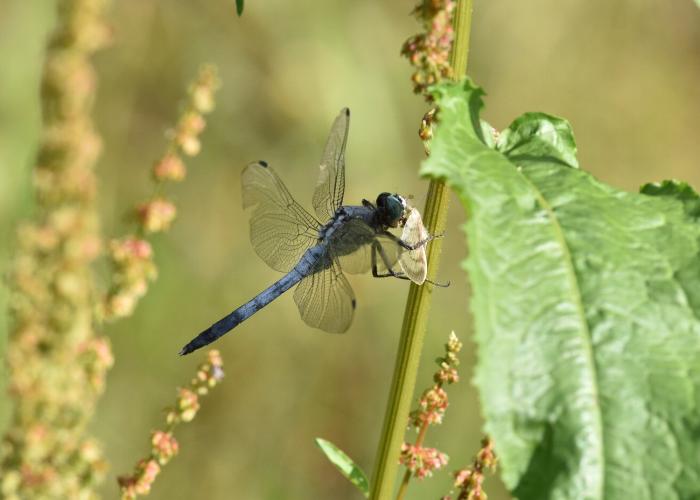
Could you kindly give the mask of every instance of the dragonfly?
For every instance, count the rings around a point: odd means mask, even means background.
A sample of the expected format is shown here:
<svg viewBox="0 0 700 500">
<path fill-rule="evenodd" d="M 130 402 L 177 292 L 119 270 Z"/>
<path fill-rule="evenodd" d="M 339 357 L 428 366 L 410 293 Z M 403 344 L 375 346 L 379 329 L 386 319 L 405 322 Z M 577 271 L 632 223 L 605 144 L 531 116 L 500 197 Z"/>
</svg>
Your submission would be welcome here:
<svg viewBox="0 0 700 500">
<path fill-rule="evenodd" d="M 343 333 L 350 327 L 356 307 L 356 298 L 344 273 L 359 274 L 371 270 L 373 276 L 378 278 L 391 277 L 444 286 L 426 279 L 425 246 L 436 237 L 427 233 L 416 209 L 409 207 L 405 198 L 395 193 L 381 192 L 373 203 L 363 198 L 361 206 L 343 205 L 345 185 L 345 157 L 351 112 L 345 107 L 334 121 L 322 155 L 318 180 L 312 198 L 314 216 L 296 202 L 280 178 L 266 161 L 250 163 L 242 172 L 243 209 L 252 209 L 250 221 L 250 239 L 256 253 L 269 267 L 286 274 L 260 293 L 203 331 L 183 347 L 179 354 L 186 355 L 213 342 L 249 318 L 295 285 L 294 298 L 304 323 L 330 333 Z M 402 238 L 388 230 L 403 227 Z M 401 270 L 395 270 L 398 261 Z"/>
</svg>

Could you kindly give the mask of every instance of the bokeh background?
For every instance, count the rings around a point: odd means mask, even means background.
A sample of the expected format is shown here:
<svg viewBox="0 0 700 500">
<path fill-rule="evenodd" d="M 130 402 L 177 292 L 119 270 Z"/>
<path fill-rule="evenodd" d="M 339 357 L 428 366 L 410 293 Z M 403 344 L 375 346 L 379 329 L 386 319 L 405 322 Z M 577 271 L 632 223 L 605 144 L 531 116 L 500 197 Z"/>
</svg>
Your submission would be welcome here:
<svg viewBox="0 0 700 500">
<path fill-rule="evenodd" d="M 186 84 L 203 61 L 218 64 L 224 85 L 203 137 L 203 153 L 189 163 L 188 180 L 171 191 L 180 212 L 172 231 L 155 240 L 160 276 L 132 318 L 107 327 L 117 359 L 93 425 L 111 460 L 110 476 L 103 488 L 105 498 L 117 497 L 116 475 L 128 471 L 147 450 L 149 432 L 163 421 L 162 408 L 174 399 L 176 387 L 188 381 L 204 353 L 180 359 L 176 354 L 186 340 L 279 277 L 255 256 L 248 239 L 247 219 L 241 208 L 239 178 L 241 169 L 249 160 L 266 159 L 275 167 L 301 202 L 309 204 L 322 145 L 332 119 L 343 105 L 353 110 L 348 156 L 346 202 L 353 203 L 386 190 L 415 195 L 417 206 L 422 207 L 427 184 L 416 175 L 423 151 L 415 133 L 426 105 L 411 92 L 409 64 L 398 56 L 401 43 L 419 27 L 409 15 L 413 2 L 361 0 L 248 0 L 243 18 L 235 17 L 234 0 L 164 1 L 114 1 L 110 14 L 116 43 L 95 58 L 101 84 L 95 114 L 106 147 L 98 167 L 104 235 L 120 235 L 129 230 L 125 211 L 150 193 L 149 169 L 164 147 L 164 129 L 174 121 Z M 499 129 L 523 111 L 543 111 L 569 118 L 576 134 L 582 167 L 611 184 L 631 191 L 647 181 L 679 177 L 700 188 L 698 116 L 700 111 L 700 11 L 691 0 L 475 1 L 469 73 L 487 91 L 485 117 Z M 358 499 L 354 489 L 334 471 L 312 442 L 317 435 L 337 443 L 370 472 L 381 426 L 407 290 L 405 282 L 350 277 L 360 304 L 348 335 L 330 336 L 304 326 L 289 293 L 218 343 L 226 365 L 226 381 L 206 398 L 197 420 L 178 429 L 181 452 L 156 482 L 151 498 L 272 499 Z M 40 124 L 38 89 L 44 44 L 54 18 L 54 2 L 0 1 L 0 269 L 7 270 L 15 222 L 32 212 L 30 175 Z M 436 291 L 419 387 L 429 385 L 434 360 L 452 329 L 464 340 L 462 382 L 449 389 L 451 403 L 444 425 L 431 430 L 427 442 L 451 455 L 449 470 L 467 465 L 478 447 L 482 425 L 478 397 L 470 381 L 475 358 L 468 314 L 468 285 L 460 264 L 467 250 L 460 227 L 466 218 L 455 199 L 450 215 L 440 279 L 454 283 L 449 289 Z M 411 488 L 409 498 L 438 498 L 450 489 L 450 477 L 442 473 Z M 7 290 L 0 287 L 0 337 L 5 343 Z M 493 500 L 509 497 L 496 477 L 488 479 L 487 490 Z M 1 398 L 0 425 L 8 417 L 7 401 Z"/>
</svg>

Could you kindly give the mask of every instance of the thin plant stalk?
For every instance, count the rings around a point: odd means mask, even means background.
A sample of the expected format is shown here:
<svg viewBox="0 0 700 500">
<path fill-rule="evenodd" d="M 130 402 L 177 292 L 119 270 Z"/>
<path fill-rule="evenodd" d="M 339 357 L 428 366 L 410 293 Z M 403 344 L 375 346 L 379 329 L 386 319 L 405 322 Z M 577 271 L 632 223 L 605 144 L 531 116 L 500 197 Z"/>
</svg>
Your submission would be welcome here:
<svg viewBox="0 0 700 500">
<path fill-rule="evenodd" d="M 405 432 L 413 395 L 427 324 L 432 295 L 431 285 L 421 286 L 412 283 L 409 290 L 393 377 L 379 445 L 375 461 L 370 498 L 374 500 L 386 500 L 392 497 L 399 465 L 398 459 Z M 454 40 L 450 56 L 453 78 L 459 79 L 466 74 L 469 46 L 473 0 L 458 0 L 454 21 Z M 443 182 L 431 180 L 428 191 L 423 217 L 426 227 L 431 234 L 441 234 L 445 231 L 448 209 L 449 193 Z M 427 247 L 428 275 L 429 279 L 435 279 L 439 266 L 442 242 L 438 237 Z"/>
</svg>

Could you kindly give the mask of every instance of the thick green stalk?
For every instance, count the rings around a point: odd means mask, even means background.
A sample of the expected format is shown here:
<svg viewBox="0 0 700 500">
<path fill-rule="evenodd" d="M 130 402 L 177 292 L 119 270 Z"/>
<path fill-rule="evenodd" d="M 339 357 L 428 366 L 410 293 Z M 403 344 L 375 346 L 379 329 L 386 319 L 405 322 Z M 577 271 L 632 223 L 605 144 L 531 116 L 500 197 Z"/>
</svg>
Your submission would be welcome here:
<svg viewBox="0 0 700 500">
<path fill-rule="evenodd" d="M 426 329 L 432 294 L 432 285 L 419 286 L 411 283 L 408 296 L 392 382 L 373 474 L 371 496 L 371 500 L 385 500 L 392 497 L 398 470 L 398 459 L 408 420 Z M 454 77 L 458 79 L 465 75 L 467 66 L 473 0 L 459 0 L 454 20 L 454 38 L 450 61 Z M 442 234 L 445 229 L 447 216 L 449 193 L 443 182 L 430 181 L 423 217 L 426 227 L 431 234 Z M 427 247 L 428 269 L 428 278 L 435 279 L 439 267 L 442 239 L 436 239 Z"/>
</svg>

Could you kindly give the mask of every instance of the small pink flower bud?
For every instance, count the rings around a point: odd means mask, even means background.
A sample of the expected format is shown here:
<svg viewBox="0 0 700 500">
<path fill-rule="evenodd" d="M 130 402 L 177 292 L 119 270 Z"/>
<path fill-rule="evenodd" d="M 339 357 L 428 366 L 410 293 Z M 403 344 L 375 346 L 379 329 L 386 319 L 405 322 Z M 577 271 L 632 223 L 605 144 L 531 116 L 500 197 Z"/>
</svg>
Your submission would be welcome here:
<svg viewBox="0 0 700 500">
<path fill-rule="evenodd" d="M 143 460 L 138 464 L 137 469 L 135 488 L 137 494 L 144 495 L 149 493 L 153 482 L 160 471 L 160 467 L 156 460 L 153 459 L 149 460 Z"/>
<path fill-rule="evenodd" d="M 174 219 L 176 215 L 176 207 L 170 202 L 161 198 L 157 198 L 138 207 L 138 215 L 142 225 L 147 232 L 158 232 L 167 230 Z"/>
<path fill-rule="evenodd" d="M 145 240 L 132 237 L 128 237 L 121 240 L 112 240 L 110 243 L 110 250 L 113 261 L 122 262 L 133 259 L 142 260 L 150 259 L 152 256 L 152 248 L 149 242 Z"/>
<path fill-rule="evenodd" d="M 178 443 L 171 433 L 160 431 L 153 431 L 151 442 L 152 446 L 152 453 L 157 459 L 160 465 L 166 464 L 172 457 L 178 453 L 179 449 Z"/>
<path fill-rule="evenodd" d="M 214 101 L 212 89 L 209 86 L 199 85 L 192 90 L 192 102 L 195 109 L 201 113 L 208 113 L 212 111 L 214 107 Z"/>
<path fill-rule="evenodd" d="M 178 411 L 181 419 L 186 422 L 192 421 L 199 409 L 199 403 L 197 394 L 189 389 L 183 388 L 179 390 L 178 405 Z"/>
<path fill-rule="evenodd" d="M 431 476 L 434 470 L 444 467 L 448 462 L 448 456 L 434 448 L 426 448 L 415 445 L 411 445 L 404 443 L 402 446 L 399 461 L 402 464 L 416 477 L 420 479 Z"/>
<path fill-rule="evenodd" d="M 178 136 L 177 141 L 178 144 L 184 153 L 189 156 L 196 156 L 200 152 L 201 148 L 201 144 L 198 138 L 194 136 L 188 135 L 181 135 L 183 136 Z"/>
<path fill-rule="evenodd" d="M 174 154 L 168 154 L 153 166 L 153 177 L 158 181 L 179 181 L 183 180 L 186 174 L 186 169 L 184 164 L 178 156 Z"/>
<path fill-rule="evenodd" d="M 455 472 L 455 476 L 454 487 L 462 487 L 472 476 L 472 470 L 468 469 L 462 469 Z"/>
<path fill-rule="evenodd" d="M 204 130 L 206 123 L 204 119 L 201 115 L 202 114 L 190 112 L 185 115 L 180 119 L 179 128 L 180 133 L 186 135 L 191 135 L 195 136 L 199 134 Z"/>
</svg>

